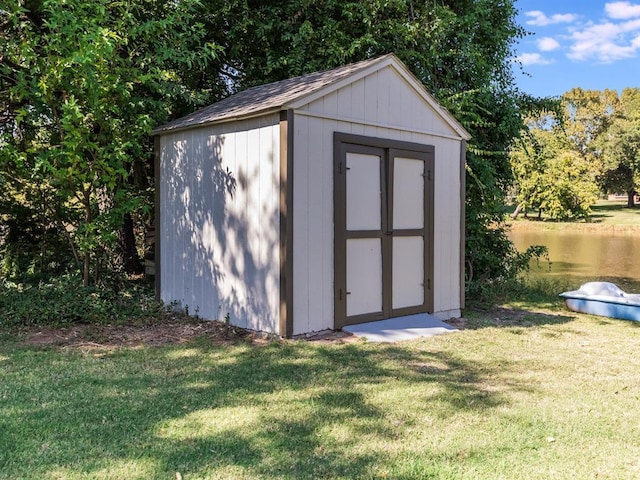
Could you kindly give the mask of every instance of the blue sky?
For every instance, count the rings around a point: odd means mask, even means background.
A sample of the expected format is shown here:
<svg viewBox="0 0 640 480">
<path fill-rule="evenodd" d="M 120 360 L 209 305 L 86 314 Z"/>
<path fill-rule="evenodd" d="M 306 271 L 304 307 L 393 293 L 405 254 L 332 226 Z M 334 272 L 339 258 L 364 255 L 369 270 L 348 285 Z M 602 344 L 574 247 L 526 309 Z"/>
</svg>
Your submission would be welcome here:
<svg viewBox="0 0 640 480">
<path fill-rule="evenodd" d="M 640 0 L 623 1 L 569 0 L 516 0 L 516 6 L 519 10 L 518 22 L 531 34 L 520 40 L 517 49 L 518 60 L 522 63 L 522 69 L 528 76 L 521 74 L 519 67 L 515 67 L 516 82 L 522 91 L 537 96 L 559 96 L 574 87 L 595 90 L 613 89 L 620 90 L 627 87 L 640 87 Z"/>
</svg>

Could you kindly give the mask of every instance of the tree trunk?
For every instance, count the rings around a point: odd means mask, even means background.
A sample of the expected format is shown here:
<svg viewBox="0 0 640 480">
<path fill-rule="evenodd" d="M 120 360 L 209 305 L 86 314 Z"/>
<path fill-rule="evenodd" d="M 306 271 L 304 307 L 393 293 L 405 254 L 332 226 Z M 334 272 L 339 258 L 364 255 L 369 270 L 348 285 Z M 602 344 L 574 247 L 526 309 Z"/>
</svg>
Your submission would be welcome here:
<svg viewBox="0 0 640 480">
<path fill-rule="evenodd" d="M 123 224 L 118 234 L 118 256 L 121 257 L 122 267 L 125 273 L 130 274 L 142 274 L 144 271 L 144 267 L 138 254 L 136 246 L 136 241 L 134 231 L 134 224 L 133 219 L 130 213 L 125 213 Z"/>
<path fill-rule="evenodd" d="M 523 207 L 523 204 L 521 203 L 519 204 L 518 204 L 515 210 L 512 214 L 511 217 L 515 220 L 518 216 Z"/>
<path fill-rule="evenodd" d="M 90 252 L 86 251 L 84 254 L 83 265 L 83 284 L 85 287 L 89 286 L 90 276 Z M 91 215 L 90 190 L 88 189 L 83 192 L 83 200 L 85 212 L 85 223 L 88 224 L 90 223 L 92 218 Z"/>
<path fill-rule="evenodd" d="M 109 246 L 105 246 L 109 266 L 114 272 L 130 274 L 142 274 L 145 270 L 137 251 L 133 219 L 131 213 L 125 213 L 121 224 L 116 230 L 116 240 L 115 245 Z M 98 207 L 101 215 L 109 215 L 114 205 L 113 194 L 115 193 L 103 187 L 97 190 L 98 196 Z"/>
<path fill-rule="evenodd" d="M 627 207 L 630 208 L 634 208 L 635 206 L 635 192 L 636 191 L 632 190 L 628 192 L 627 191 L 628 200 Z"/>
</svg>

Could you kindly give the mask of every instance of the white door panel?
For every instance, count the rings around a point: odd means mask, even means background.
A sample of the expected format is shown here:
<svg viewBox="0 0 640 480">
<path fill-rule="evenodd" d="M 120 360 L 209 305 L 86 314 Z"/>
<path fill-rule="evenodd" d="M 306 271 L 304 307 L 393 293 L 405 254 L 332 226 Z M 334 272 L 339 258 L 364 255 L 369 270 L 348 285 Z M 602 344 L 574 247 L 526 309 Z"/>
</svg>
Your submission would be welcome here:
<svg viewBox="0 0 640 480">
<path fill-rule="evenodd" d="M 392 253 L 393 257 L 392 274 L 392 308 L 395 309 L 420 305 L 424 304 L 424 241 L 422 237 L 397 237 L 393 238 Z"/>
<path fill-rule="evenodd" d="M 382 249 L 381 240 L 377 238 L 369 238 L 365 239 L 347 239 L 346 254 L 346 286 L 347 290 L 346 294 L 347 316 L 378 312 L 382 311 Z"/>
<path fill-rule="evenodd" d="M 394 159 L 393 186 L 393 229 L 421 229 L 424 225 L 424 161 L 420 159 L 416 159 L 397 157 Z"/>
<path fill-rule="evenodd" d="M 346 164 L 347 199 L 346 212 L 346 228 L 351 231 L 364 230 L 379 230 L 381 226 L 381 202 L 380 157 L 376 155 L 355 153 L 347 153 Z"/>
</svg>

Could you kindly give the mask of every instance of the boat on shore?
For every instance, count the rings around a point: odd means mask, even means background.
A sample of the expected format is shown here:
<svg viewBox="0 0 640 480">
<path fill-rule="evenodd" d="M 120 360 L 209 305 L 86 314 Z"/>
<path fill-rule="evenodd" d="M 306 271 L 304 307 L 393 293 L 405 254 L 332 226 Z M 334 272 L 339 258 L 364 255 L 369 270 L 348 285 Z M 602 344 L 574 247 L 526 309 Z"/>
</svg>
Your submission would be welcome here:
<svg viewBox="0 0 640 480">
<path fill-rule="evenodd" d="M 627 293 L 622 290 L 615 284 L 608 282 L 589 282 L 582 285 L 578 290 L 560 293 L 560 296 L 564 298 L 566 306 L 572 311 L 594 315 L 636 321 L 640 321 L 640 294 L 633 294 Z"/>
</svg>

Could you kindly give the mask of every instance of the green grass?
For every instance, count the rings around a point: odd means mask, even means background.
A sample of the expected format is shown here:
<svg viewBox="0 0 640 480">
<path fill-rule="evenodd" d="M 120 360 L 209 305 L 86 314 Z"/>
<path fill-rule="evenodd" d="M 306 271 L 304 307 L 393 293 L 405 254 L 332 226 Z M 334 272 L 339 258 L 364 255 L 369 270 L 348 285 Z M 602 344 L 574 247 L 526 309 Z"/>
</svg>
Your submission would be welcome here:
<svg viewBox="0 0 640 480">
<path fill-rule="evenodd" d="M 260 346 L 243 343 L 218 347 L 202 339 L 180 346 L 80 350 L 26 347 L 6 335 L 0 337 L 0 479 L 175 479 L 178 472 L 183 479 L 493 479 L 636 478 L 640 477 L 640 357 L 637 352 L 640 336 L 639 324 L 574 314 L 560 309 L 556 301 L 554 309 L 544 313 L 521 312 L 515 321 L 500 323 L 493 312 L 476 312 L 469 321 L 472 329 L 419 341 L 384 345 L 364 343 L 324 344 L 299 341 L 275 342 Z"/>
<path fill-rule="evenodd" d="M 640 230 L 640 205 L 633 208 L 627 208 L 626 202 L 616 201 L 601 200 L 591 207 L 591 213 L 586 222 L 583 220 L 575 222 L 558 222 L 550 221 L 543 213 L 542 217 L 544 229 L 558 230 L 567 229 L 590 230 L 607 230 L 611 229 L 622 230 Z M 540 228 L 541 223 L 537 218 L 537 212 L 529 212 L 529 218 L 525 219 L 521 214 L 517 220 L 513 220 L 508 216 L 513 212 L 514 206 L 506 208 L 505 213 L 510 224 L 515 228 Z"/>
<path fill-rule="evenodd" d="M 592 212 L 590 216 L 591 221 L 607 225 L 640 225 L 640 206 L 633 208 L 628 208 L 624 202 L 600 201 L 591 208 Z"/>
</svg>

